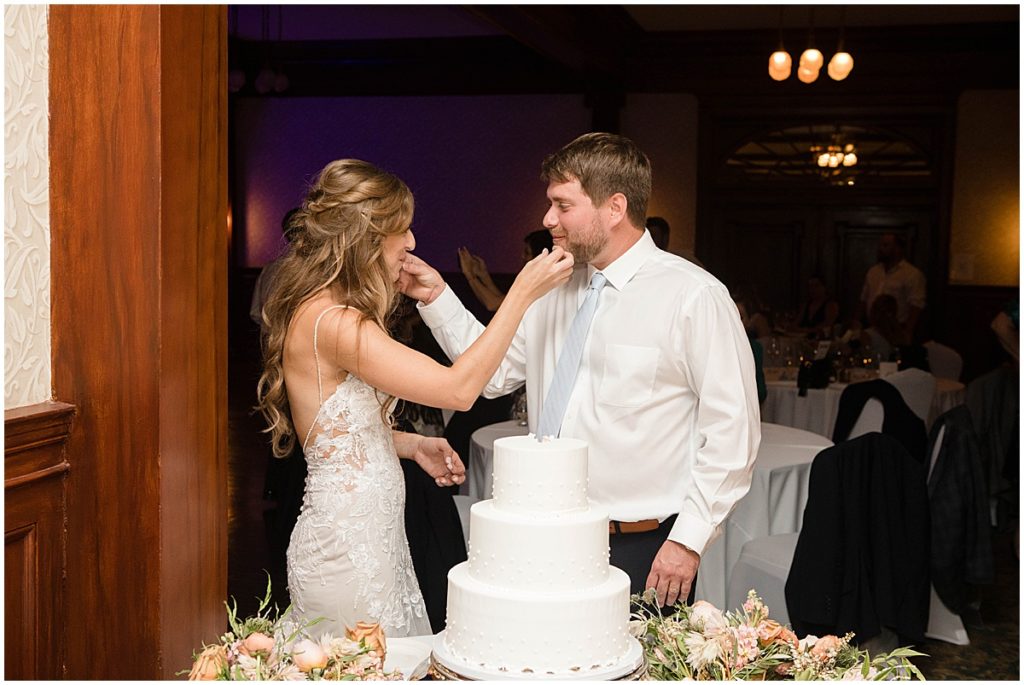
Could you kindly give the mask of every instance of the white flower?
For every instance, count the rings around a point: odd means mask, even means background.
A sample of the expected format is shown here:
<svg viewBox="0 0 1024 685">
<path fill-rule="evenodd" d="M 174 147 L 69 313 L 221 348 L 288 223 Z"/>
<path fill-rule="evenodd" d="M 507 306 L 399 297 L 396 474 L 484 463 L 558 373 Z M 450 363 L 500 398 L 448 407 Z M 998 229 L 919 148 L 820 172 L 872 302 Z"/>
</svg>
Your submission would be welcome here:
<svg viewBox="0 0 1024 685">
<path fill-rule="evenodd" d="M 807 636 L 799 640 L 798 650 L 802 652 L 808 650 L 814 646 L 820 638 L 814 635 L 808 634 Z"/>
<path fill-rule="evenodd" d="M 722 653 L 720 644 L 718 640 L 706 637 L 702 634 L 697 632 L 688 632 L 683 638 L 688 650 L 687 661 L 695 670 L 699 670 L 708 665 L 720 659 Z"/>
<path fill-rule="evenodd" d="M 862 674 L 862 665 L 858 664 L 848 669 L 842 676 L 841 680 L 853 680 L 857 681 L 868 680 L 872 680 L 878 675 L 878 670 L 873 666 L 869 667 L 868 673 L 866 676 Z"/>
<path fill-rule="evenodd" d="M 718 632 L 726 629 L 728 625 L 723 613 L 713 605 L 703 600 L 698 600 L 692 606 L 690 616 L 691 623 L 695 623 L 708 633 Z"/>
<path fill-rule="evenodd" d="M 628 626 L 628 631 L 631 637 L 640 638 L 646 633 L 646 624 L 644 621 L 634 620 L 630 620 Z"/>
</svg>

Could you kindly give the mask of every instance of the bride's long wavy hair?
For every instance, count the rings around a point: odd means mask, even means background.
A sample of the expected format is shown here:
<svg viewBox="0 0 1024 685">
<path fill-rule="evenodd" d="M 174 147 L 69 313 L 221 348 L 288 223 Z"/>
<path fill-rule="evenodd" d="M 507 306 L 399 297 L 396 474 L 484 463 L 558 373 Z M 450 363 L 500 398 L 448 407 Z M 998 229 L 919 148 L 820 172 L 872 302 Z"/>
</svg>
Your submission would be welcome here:
<svg viewBox="0 0 1024 685">
<path fill-rule="evenodd" d="M 279 267 L 262 313 L 266 333 L 263 340 L 263 371 L 257 389 L 258 407 L 267 421 L 275 456 L 286 457 L 294 446 L 296 436 L 290 413 L 283 372 L 285 337 L 293 317 L 303 303 L 324 290 L 330 290 L 337 301 L 357 310 L 364 321 L 371 320 L 386 331 L 389 316 L 395 308 L 399 296 L 382 252 L 384 237 L 403 233 L 410 228 L 414 209 L 413 194 L 400 179 L 366 162 L 352 159 L 331 161 L 318 175 L 301 206 L 291 219 L 291 244 Z M 382 405 L 383 418 L 393 398 L 389 397 Z"/>
</svg>

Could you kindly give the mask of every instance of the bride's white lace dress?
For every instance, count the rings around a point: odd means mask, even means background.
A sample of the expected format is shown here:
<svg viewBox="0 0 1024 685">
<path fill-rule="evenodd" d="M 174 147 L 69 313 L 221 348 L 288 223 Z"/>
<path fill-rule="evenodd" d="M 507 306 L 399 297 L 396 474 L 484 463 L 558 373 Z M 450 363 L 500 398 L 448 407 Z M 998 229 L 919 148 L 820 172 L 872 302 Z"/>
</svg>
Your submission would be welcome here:
<svg viewBox="0 0 1024 685">
<path fill-rule="evenodd" d="M 308 620 L 322 616 L 328 619 L 309 629 L 315 636 L 325 632 L 342 635 L 346 626 L 354 627 L 357 621 L 379 622 L 389 638 L 432 633 L 410 555 L 404 524 L 405 485 L 390 429 L 381 418 L 381 406 L 374 389 L 350 373 L 322 404 L 302 446 L 308 469 L 301 512 L 291 536 L 287 554 L 288 587 L 296 620 Z M 314 351 L 316 355 L 316 330 L 325 311 L 318 316 L 314 329 Z"/>
</svg>

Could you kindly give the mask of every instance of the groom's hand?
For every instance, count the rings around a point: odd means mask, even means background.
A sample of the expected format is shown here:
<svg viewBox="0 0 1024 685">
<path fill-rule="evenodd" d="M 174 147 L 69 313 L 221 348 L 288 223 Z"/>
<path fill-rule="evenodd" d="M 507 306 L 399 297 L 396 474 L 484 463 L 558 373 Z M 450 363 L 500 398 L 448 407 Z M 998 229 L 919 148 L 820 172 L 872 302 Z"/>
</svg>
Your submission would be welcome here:
<svg viewBox="0 0 1024 685">
<path fill-rule="evenodd" d="M 669 606 L 687 599 L 700 562 L 700 557 L 696 552 L 681 544 L 672 540 L 666 540 L 655 557 L 645 587 L 657 589 L 657 599 L 659 606 Z"/>
<path fill-rule="evenodd" d="M 432 476 L 439 487 L 443 487 L 460 484 L 465 481 L 465 468 L 458 455 L 444 438 L 430 437 L 423 437 L 419 442 L 413 458 L 428 475 Z"/>
<path fill-rule="evenodd" d="M 409 253 L 405 259 L 398 283 L 402 293 L 427 305 L 433 302 L 443 291 L 446 285 L 439 272 L 421 259 Z"/>
</svg>

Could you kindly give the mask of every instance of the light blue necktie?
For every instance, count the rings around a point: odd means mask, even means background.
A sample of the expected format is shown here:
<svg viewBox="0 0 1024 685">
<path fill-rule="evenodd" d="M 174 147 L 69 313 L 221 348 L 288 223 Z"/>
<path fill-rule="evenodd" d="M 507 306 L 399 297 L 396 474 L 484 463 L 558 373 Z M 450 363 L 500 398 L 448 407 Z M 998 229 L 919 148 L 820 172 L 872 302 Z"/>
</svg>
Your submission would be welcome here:
<svg viewBox="0 0 1024 685">
<path fill-rule="evenodd" d="M 591 279 L 585 298 L 572 323 L 556 365 L 555 372 L 544 403 L 537 431 L 537 439 L 547 436 L 558 436 L 571 392 L 579 369 L 584 345 L 597 308 L 600 291 L 607 283 L 605 276 L 599 272 L 595 272 Z"/>
</svg>

